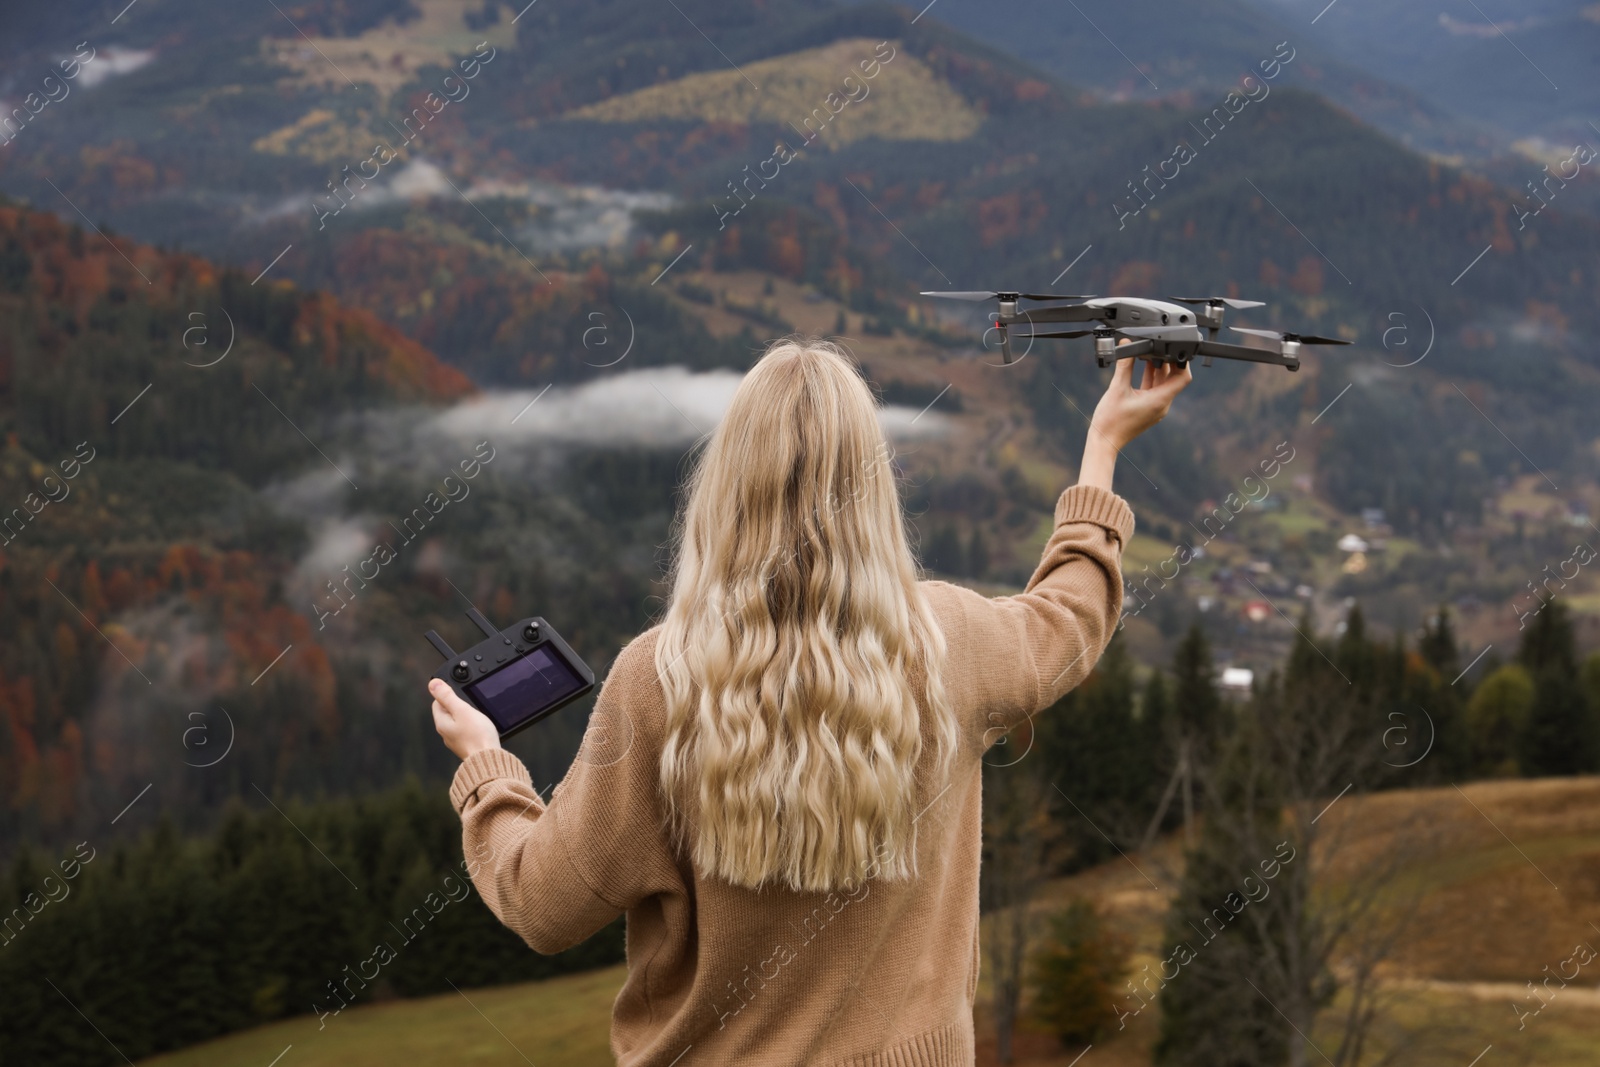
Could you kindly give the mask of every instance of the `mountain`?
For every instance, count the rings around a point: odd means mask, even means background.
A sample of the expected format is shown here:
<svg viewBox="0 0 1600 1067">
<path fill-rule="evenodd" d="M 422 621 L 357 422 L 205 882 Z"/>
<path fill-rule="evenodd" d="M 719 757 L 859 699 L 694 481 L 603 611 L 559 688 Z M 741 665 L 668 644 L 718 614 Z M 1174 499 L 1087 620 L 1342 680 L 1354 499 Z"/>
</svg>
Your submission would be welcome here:
<svg viewBox="0 0 1600 1067">
<path fill-rule="evenodd" d="M 561 627 L 582 648 L 604 649 L 641 621 L 649 567 L 625 563 L 639 520 L 655 535 L 669 510 L 672 457 L 614 450 L 574 457 L 551 476 L 529 467 L 511 425 L 458 417 L 484 401 L 468 378 L 372 315 L 286 281 L 252 283 L 247 274 L 0 203 L 0 569 L 0 783 L 0 840 L 59 837 L 111 817 L 151 785 L 156 804 L 190 826 L 207 824 L 209 801 L 254 792 L 338 790 L 446 767 L 419 689 L 434 661 L 419 635 L 432 626 L 454 634 L 468 595 L 497 617 L 556 599 L 580 600 L 587 610 Z M 547 776 L 564 764 L 583 719 L 569 715 L 542 734 L 547 755 L 528 757 Z M 373 565 L 375 543 L 391 544 L 391 557 Z"/>
<path fill-rule="evenodd" d="M 1119 485 L 1141 516 L 1128 561 L 1147 586 L 1180 541 L 1205 540 L 1206 557 L 1128 625 L 1138 655 L 1156 661 L 1191 618 L 1205 621 L 1223 655 L 1265 669 L 1283 652 L 1300 611 L 1330 629 L 1357 596 L 1376 620 L 1405 632 L 1435 603 L 1454 602 L 1476 647 L 1509 639 L 1527 579 L 1569 556 L 1578 518 L 1600 512 L 1592 414 L 1599 397 L 1593 218 L 1450 165 L 1365 122 L 1340 85 L 1435 122 L 1438 112 L 1239 7 L 1216 7 L 1217 26 L 1139 8 L 1155 90 L 1107 91 L 1092 66 L 1038 65 L 950 26 L 969 11 L 773 0 L 758 9 L 616 0 L 569 9 L 478 0 L 323 2 L 230 13 L 190 0 L 142 0 L 136 5 L 6 12 L 4 98 L 15 101 L 87 40 L 70 94 L 39 107 L 0 152 L 0 189 L 26 203 L 18 219 L 71 219 L 43 252 L 4 250 L 17 315 L 13 482 L 105 440 L 78 490 L 38 519 L 64 532 L 6 548 L 18 581 L 7 707 L 28 730 L 7 759 L 32 761 L 13 802 L 13 831 L 32 834 L 120 808 L 162 765 L 146 725 L 215 706 L 244 717 L 257 738 L 209 778 L 173 778 L 162 804 L 262 789 L 335 790 L 448 770 L 410 691 L 432 664 L 416 634 L 451 623 L 470 600 L 497 618 L 544 611 L 597 668 L 650 618 L 685 449 L 714 425 L 731 385 L 766 339 L 795 329 L 853 337 L 897 427 L 928 431 L 906 450 L 907 495 L 924 558 L 936 572 L 1007 588 L 1027 580 L 1103 380 L 1081 343 L 1051 342 L 1008 369 L 982 346 L 983 314 L 917 298 L 919 289 L 1059 286 L 1075 292 L 1233 295 L 1268 301 L 1230 322 L 1337 334 L 1357 343 L 1311 355 L 1299 375 L 1227 364 L 1205 369 L 1170 421 L 1129 448 Z M 338 589 L 385 531 L 487 441 L 496 457 L 463 503 L 367 587 Z M 546 780 L 569 760 L 579 708 L 525 749 Z M 1274 455 L 1285 472 L 1267 499 L 1215 526 L 1248 474 Z M 1037 40 L 1053 25 L 1101 64 L 1116 64 L 1061 12 L 1038 11 Z M 169 283 L 161 245 L 209 282 Z M 44 358 L 45 345 L 74 345 L 94 374 Z M 41 262 L 103 281 L 61 287 Z M 237 331 L 240 347 L 212 368 L 213 352 Z"/>
<path fill-rule="evenodd" d="M 1562 146 L 1597 136 L 1591 124 L 1600 102 L 1600 84 L 1595 77 L 1600 49 L 1600 8 L 1589 0 L 1532 0 L 1526 3 L 1488 2 L 1434 4 L 1403 0 L 1379 7 L 1348 3 L 1330 7 L 1316 22 L 1314 32 L 1330 51 L 1355 67 L 1407 87 L 1459 117 L 1491 124 L 1513 139 L 1541 139 Z M 1313 17 L 1326 5 L 1310 0 L 1252 0 L 1258 11 L 1290 21 Z"/>
<path fill-rule="evenodd" d="M 1480 120 L 1424 93 L 1389 73 L 1404 66 L 1360 62 L 1360 48 L 1348 56 L 1300 18 L 1302 5 L 1261 0 L 1205 0 L 1180 4 L 1167 0 L 1133 0 L 1129 3 L 1052 4 L 1041 0 L 1015 0 L 1000 9 L 971 0 L 944 0 L 927 15 L 1111 101 L 1181 98 L 1195 105 L 1223 95 L 1246 75 L 1259 77 L 1258 64 L 1285 42 L 1297 53 L 1294 69 L 1284 83 L 1315 92 L 1420 151 L 1475 158 L 1492 153 L 1499 143 L 1498 133 Z"/>
</svg>

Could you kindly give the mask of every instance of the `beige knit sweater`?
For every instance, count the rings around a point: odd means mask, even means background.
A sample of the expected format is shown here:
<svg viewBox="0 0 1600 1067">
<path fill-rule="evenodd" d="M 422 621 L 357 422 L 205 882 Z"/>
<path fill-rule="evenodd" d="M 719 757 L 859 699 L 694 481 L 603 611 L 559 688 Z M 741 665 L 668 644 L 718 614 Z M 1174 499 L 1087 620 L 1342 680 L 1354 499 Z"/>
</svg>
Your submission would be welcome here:
<svg viewBox="0 0 1600 1067">
<path fill-rule="evenodd" d="M 853 893 L 799 893 L 770 887 L 758 892 L 703 878 L 668 848 L 656 785 L 666 711 L 653 663 L 655 627 L 629 643 L 619 654 L 602 686 L 579 756 L 546 804 L 534 793 L 525 765 L 504 750 L 483 751 L 464 761 L 450 786 L 477 888 L 496 916 L 538 952 L 551 954 L 577 944 L 625 912 L 628 977 L 613 1006 L 611 1044 L 621 1067 L 692 1067 L 705 1064 L 820 1065 L 827 1067 L 943 1067 L 974 1062 L 972 1010 L 978 975 L 981 756 L 1006 731 L 1057 700 L 1090 672 L 1114 631 L 1122 600 L 1120 557 L 1135 520 L 1123 499 L 1097 487 L 1075 486 L 1062 493 L 1055 510 L 1056 527 L 1023 594 L 993 599 L 938 580 L 922 584 L 949 642 L 946 690 L 965 730 L 952 779 L 936 783 L 919 773 L 916 880 L 891 883 L 869 881 Z M 932 737 L 925 730 L 924 766 L 931 765 Z"/>
</svg>

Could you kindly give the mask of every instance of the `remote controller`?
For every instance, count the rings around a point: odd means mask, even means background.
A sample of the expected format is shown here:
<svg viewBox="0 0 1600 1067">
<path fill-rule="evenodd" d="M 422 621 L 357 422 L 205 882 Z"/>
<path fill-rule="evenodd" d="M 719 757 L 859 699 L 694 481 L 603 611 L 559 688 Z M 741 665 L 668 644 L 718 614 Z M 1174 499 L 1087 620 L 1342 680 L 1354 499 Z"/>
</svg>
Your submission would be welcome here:
<svg viewBox="0 0 1600 1067">
<path fill-rule="evenodd" d="M 463 699 L 487 715 L 496 726 L 502 739 L 513 735 L 594 690 L 594 674 L 544 619 L 537 617 L 522 620 L 506 630 L 497 630 L 475 607 L 464 613 L 487 637 L 464 653 L 458 653 L 433 629 L 424 636 L 447 662 L 434 676 L 446 682 Z"/>
</svg>

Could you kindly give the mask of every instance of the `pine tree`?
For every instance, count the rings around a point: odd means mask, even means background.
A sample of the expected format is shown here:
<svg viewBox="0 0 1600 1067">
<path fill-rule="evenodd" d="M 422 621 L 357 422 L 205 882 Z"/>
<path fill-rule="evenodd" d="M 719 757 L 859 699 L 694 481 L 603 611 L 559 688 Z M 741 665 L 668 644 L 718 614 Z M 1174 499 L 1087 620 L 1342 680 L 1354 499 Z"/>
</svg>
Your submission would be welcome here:
<svg viewBox="0 0 1600 1067">
<path fill-rule="evenodd" d="M 1375 647 L 1367 640 L 1364 616 L 1358 604 L 1352 606 L 1345 621 L 1345 629 L 1335 649 L 1333 659 L 1339 669 L 1362 696 L 1369 699 L 1378 683 L 1379 665 Z"/>
<path fill-rule="evenodd" d="M 1444 678 L 1453 682 L 1460 672 L 1459 653 L 1448 608 L 1442 604 L 1425 625 L 1419 645 L 1419 651 L 1425 660 Z"/>
<path fill-rule="evenodd" d="M 1184 874 L 1167 919 L 1162 963 L 1135 975 L 1121 1008 L 1142 1011 L 1145 996 L 1159 995 L 1160 1029 L 1153 1060 L 1162 1067 L 1278 1067 L 1288 1061 L 1291 1031 L 1259 990 L 1274 988 L 1265 959 L 1283 956 L 1283 922 L 1241 916 L 1245 908 L 1261 909 L 1279 920 L 1291 913 L 1292 887 L 1301 870 L 1282 860 L 1294 851 L 1276 853 L 1281 801 L 1259 734 L 1247 723 L 1233 735 L 1208 778 L 1206 814 L 1197 846 L 1187 851 Z M 1263 861 L 1277 865 L 1271 891 L 1258 901 L 1241 896 L 1243 874 L 1253 874 Z"/>
<path fill-rule="evenodd" d="M 1524 630 L 1517 656 L 1519 662 L 1533 674 L 1547 666 L 1554 666 L 1571 675 L 1576 672 L 1576 655 L 1572 625 L 1565 605 L 1557 601 L 1551 601 L 1536 615 L 1531 626 Z"/>
<path fill-rule="evenodd" d="M 1033 1017 L 1070 1048 L 1091 1043 L 1115 1029 L 1120 986 L 1126 975 L 1131 947 L 1126 938 L 1109 929 L 1093 900 L 1079 897 L 1050 917 L 1046 937 L 1034 957 L 1031 981 L 1035 993 L 1030 1007 Z"/>
<path fill-rule="evenodd" d="M 1143 754 L 1147 785 L 1143 808 L 1154 814 L 1162 789 L 1173 772 L 1175 753 L 1166 740 L 1173 713 L 1169 693 L 1169 687 L 1161 670 L 1155 669 L 1150 672 L 1141 694 L 1137 727 L 1138 747 Z"/>
<path fill-rule="evenodd" d="M 952 525 L 946 523 L 942 523 L 936 527 L 924 553 L 923 564 L 926 569 L 935 573 L 951 575 L 963 575 L 966 571 L 964 555 L 959 535 Z"/>
<path fill-rule="evenodd" d="M 1162 783 L 1151 784 L 1157 768 L 1153 765 L 1141 722 L 1135 715 L 1133 667 L 1125 639 L 1117 633 L 1088 679 L 1051 708 L 1035 716 L 1034 758 L 1043 764 L 1056 787 L 1049 795 L 1059 825 L 1065 827 L 1073 848 L 1069 857 L 1075 869 L 1115 855 L 1114 847 L 1101 836 L 1100 829 L 1117 839 L 1136 841 L 1148 818 L 1150 796 Z M 1082 812 L 1092 811 L 1097 830 L 1087 823 Z"/>
<path fill-rule="evenodd" d="M 1200 624 L 1196 621 L 1175 650 L 1173 669 L 1173 717 L 1182 737 L 1191 739 L 1199 745 L 1198 758 L 1204 758 L 1224 728 L 1222 703 L 1216 687 L 1210 648 Z"/>
<path fill-rule="evenodd" d="M 992 1014 L 996 1030 L 998 1060 L 1003 1064 L 1011 1063 L 1011 1041 L 1020 1012 L 1025 972 L 1034 933 L 1030 904 L 1054 865 L 1052 853 L 1057 845 L 1057 824 L 1049 815 L 1048 793 L 1052 792 L 1037 764 L 1022 763 L 1019 767 L 984 767 L 983 853 L 980 868 L 980 908 L 992 916 L 986 942 L 993 988 Z"/>
<path fill-rule="evenodd" d="M 975 578 L 983 578 L 988 571 L 989 557 L 987 546 L 980 528 L 974 526 L 965 553 L 966 575 Z"/>
<path fill-rule="evenodd" d="M 1523 774 L 1529 776 L 1577 775 L 1600 770 L 1600 726 L 1583 687 L 1574 673 L 1552 664 L 1540 668 L 1535 676 L 1533 703 L 1519 744 L 1519 763 Z"/>
<path fill-rule="evenodd" d="M 1432 747 L 1424 763 L 1417 764 L 1415 773 L 1425 780 L 1457 781 L 1472 773 L 1471 737 L 1467 727 L 1465 681 L 1458 687 L 1462 665 L 1448 609 L 1442 605 L 1425 625 L 1418 646 L 1419 654 L 1432 671 L 1432 677 L 1417 676 L 1407 679 L 1409 701 L 1400 709 L 1407 745 L 1422 745 L 1429 739 L 1420 727 L 1411 728 L 1418 709 L 1424 710 L 1423 723 L 1432 723 Z M 1394 757 L 1394 762 L 1405 763 L 1421 755 L 1416 750 Z"/>
<path fill-rule="evenodd" d="M 1196 769 L 1211 759 L 1224 728 L 1224 708 L 1215 684 L 1210 649 L 1200 625 L 1196 621 L 1175 650 L 1173 668 L 1172 713 L 1168 720 L 1168 743 L 1173 754 L 1174 776 L 1169 782 L 1166 795 L 1170 800 L 1176 787 L 1187 838 L 1196 804 L 1204 798 L 1198 796 Z"/>
<path fill-rule="evenodd" d="M 1553 602 L 1546 604 L 1523 635 L 1517 658 L 1534 677 L 1533 703 L 1517 747 L 1522 773 L 1532 776 L 1581 774 L 1600 768 L 1600 722 L 1577 675 L 1577 660 L 1572 623 L 1564 604 Z"/>
</svg>

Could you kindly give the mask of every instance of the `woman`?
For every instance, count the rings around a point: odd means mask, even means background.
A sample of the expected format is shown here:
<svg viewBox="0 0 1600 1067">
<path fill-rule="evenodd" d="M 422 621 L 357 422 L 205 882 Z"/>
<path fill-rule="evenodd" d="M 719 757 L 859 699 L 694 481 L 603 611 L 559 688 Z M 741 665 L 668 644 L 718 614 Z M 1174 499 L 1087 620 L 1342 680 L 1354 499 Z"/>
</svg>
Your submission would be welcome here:
<svg viewBox="0 0 1600 1067">
<path fill-rule="evenodd" d="M 1123 595 L 1119 561 L 1135 518 L 1110 488 L 1117 451 L 1164 416 L 1190 371 L 1147 363 L 1142 388 L 1132 389 L 1132 359 L 1121 361 L 1093 417 L 1077 484 L 1061 493 L 1042 560 L 1021 594 L 993 599 L 942 581 L 919 581 L 874 400 L 850 357 L 828 342 L 781 340 L 747 374 L 689 479 L 665 618 L 621 650 L 602 688 L 578 758 L 546 804 L 534 791 L 523 763 L 500 747 L 494 725 L 440 682 L 430 683 L 436 728 L 463 762 L 450 787 L 478 890 L 499 919 L 541 954 L 565 950 L 626 912 L 628 977 L 613 1007 L 612 1049 L 622 1067 L 706 1064 L 948 1065 L 973 1063 L 972 1007 L 978 972 L 981 755 L 1009 729 L 1055 701 L 1089 674 L 1116 627 Z"/>
</svg>

